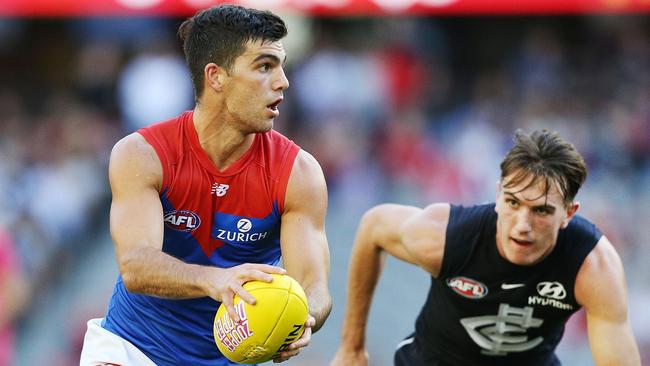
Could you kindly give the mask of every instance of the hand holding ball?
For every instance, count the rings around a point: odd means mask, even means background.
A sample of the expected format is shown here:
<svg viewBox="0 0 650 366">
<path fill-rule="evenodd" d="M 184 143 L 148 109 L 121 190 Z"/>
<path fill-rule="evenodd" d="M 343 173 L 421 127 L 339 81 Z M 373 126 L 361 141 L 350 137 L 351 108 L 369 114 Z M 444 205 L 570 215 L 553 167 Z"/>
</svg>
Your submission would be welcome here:
<svg viewBox="0 0 650 366">
<path fill-rule="evenodd" d="M 256 305 L 250 305 L 236 295 L 233 302 L 241 322 L 235 323 L 229 316 L 225 306 L 220 305 L 214 320 L 213 333 L 216 344 L 223 355 L 233 362 L 249 364 L 266 362 L 272 359 L 289 345 L 299 339 L 304 330 L 304 325 L 308 317 L 308 305 L 305 293 L 297 281 L 287 275 L 272 274 L 273 282 L 253 281 L 247 282 L 243 286 L 256 300 Z"/>
</svg>

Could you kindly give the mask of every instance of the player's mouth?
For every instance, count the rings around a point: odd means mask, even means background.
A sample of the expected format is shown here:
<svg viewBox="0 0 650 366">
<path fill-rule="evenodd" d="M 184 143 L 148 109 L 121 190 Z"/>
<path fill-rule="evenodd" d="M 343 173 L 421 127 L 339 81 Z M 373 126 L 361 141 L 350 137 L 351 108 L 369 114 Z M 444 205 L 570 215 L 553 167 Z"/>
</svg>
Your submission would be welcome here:
<svg viewBox="0 0 650 366">
<path fill-rule="evenodd" d="M 511 237 L 510 240 L 518 246 L 524 247 L 528 247 L 533 245 L 533 241 L 527 240 L 522 240 L 516 239 Z"/>
<path fill-rule="evenodd" d="M 268 105 L 267 106 L 267 110 L 269 110 L 271 114 L 275 117 L 276 117 L 279 115 L 279 111 L 278 107 L 279 105 L 283 100 L 283 98 L 279 98 L 272 103 Z"/>
</svg>

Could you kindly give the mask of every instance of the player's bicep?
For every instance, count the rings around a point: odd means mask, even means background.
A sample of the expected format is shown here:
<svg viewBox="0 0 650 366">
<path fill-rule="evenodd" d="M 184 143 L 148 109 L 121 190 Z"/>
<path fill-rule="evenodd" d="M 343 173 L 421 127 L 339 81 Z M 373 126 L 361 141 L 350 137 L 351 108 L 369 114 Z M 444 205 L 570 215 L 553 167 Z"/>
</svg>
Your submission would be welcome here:
<svg viewBox="0 0 650 366">
<path fill-rule="evenodd" d="M 119 263 L 123 260 L 124 255 L 132 250 L 140 248 L 162 248 L 163 225 L 162 206 L 159 198 L 158 189 L 161 182 L 162 170 L 160 163 L 152 147 L 145 142 L 141 135 L 133 134 L 126 137 L 116 144 L 111 153 L 109 168 L 109 177 L 112 194 L 112 200 L 110 214 L 110 227 Z"/>
<path fill-rule="evenodd" d="M 579 272 L 576 281 L 576 300 L 586 309 L 589 341 L 596 365 L 607 365 L 611 364 L 624 365 L 640 365 L 638 350 L 629 324 L 626 285 L 621 260 L 609 241 L 603 236 L 592 252 L 588 255 Z"/>
<path fill-rule="evenodd" d="M 416 262 L 416 264 L 435 277 L 439 274 L 444 253 L 446 232 L 450 210 L 450 205 L 446 203 L 438 203 L 430 205 L 404 223 L 400 228 L 402 241 L 407 251 L 412 255 Z"/>
<path fill-rule="evenodd" d="M 326 287 L 329 268 L 329 252 L 325 229 L 325 217 L 327 209 L 327 193 L 325 180 L 321 168 L 313 157 L 304 151 L 300 151 L 293 168 L 289 179 L 285 197 L 285 209 L 282 217 L 281 234 L 281 244 L 283 263 L 289 274 L 295 277 L 303 286 L 307 286 L 311 283 L 320 283 Z"/>
</svg>

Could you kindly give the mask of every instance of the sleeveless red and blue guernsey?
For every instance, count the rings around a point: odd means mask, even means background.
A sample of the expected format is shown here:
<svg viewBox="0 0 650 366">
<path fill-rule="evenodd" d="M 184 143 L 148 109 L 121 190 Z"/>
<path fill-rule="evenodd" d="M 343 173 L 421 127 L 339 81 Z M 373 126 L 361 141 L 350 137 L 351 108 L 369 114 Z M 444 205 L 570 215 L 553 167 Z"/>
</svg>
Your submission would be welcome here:
<svg viewBox="0 0 650 366">
<path fill-rule="evenodd" d="M 223 171 L 219 171 L 201 147 L 193 122 L 193 113 L 189 110 L 177 118 L 149 126 L 138 131 L 155 150 L 162 164 L 163 179 L 160 197 L 164 212 L 164 229 L 163 252 L 189 263 L 227 268 L 244 263 L 261 263 L 277 265 L 280 259 L 280 226 L 287 183 L 296 157 L 301 148 L 276 131 L 256 134 L 252 146 L 238 161 Z M 103 327 L 131 342 L 158 365 L 228 365 L 232 364 L 218 351 L 213 339 L 213 318 L 220 303 L 208 297 L 184 300 L 172 300 L 127 292 L 120 275 L 115 286 Z"/>
</svg>

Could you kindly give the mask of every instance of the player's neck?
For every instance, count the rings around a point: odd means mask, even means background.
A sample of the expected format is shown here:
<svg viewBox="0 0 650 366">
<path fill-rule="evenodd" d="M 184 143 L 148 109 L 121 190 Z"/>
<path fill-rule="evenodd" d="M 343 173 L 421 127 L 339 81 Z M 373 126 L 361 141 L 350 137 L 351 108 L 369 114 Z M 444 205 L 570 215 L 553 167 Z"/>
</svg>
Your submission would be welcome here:
<svg viewBox="0 0 650 366">
<path fill-rule="evenodd" d="M 193 120 L 193 124 L 196 131 L 200 145 L 212 161 L 220 171 L 225 170 L 245 154 L 251 146 L 254 140 L 254 134 L 247 134 L 236 128 L 232 124 L 218 120 L 218 114 L 207 111 L 203 108 L 196 107 L 194 111 Z"/>
</svg>

